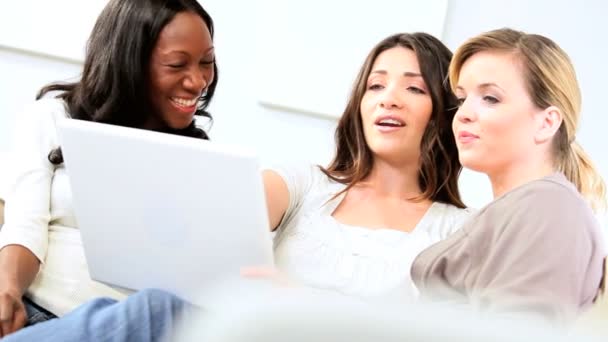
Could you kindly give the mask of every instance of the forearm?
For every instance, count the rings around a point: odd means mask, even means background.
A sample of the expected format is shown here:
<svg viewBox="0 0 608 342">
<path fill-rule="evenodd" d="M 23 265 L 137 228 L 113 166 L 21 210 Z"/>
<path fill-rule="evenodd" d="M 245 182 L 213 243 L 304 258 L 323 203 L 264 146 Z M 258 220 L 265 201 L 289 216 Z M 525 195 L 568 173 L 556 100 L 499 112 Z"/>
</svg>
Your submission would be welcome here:
<svg viewBox="0 0 608 342">
<path fill-rule="evenodd" d="M 31 251 L 24 247 L 19 245 L 9 245 L 0 250 L 0 288 L 10 288 L 19 291 L 22 296 L 35 278 L 38 272 L 40 266 L 40 262 L 36 256 Z"/>
</svg>

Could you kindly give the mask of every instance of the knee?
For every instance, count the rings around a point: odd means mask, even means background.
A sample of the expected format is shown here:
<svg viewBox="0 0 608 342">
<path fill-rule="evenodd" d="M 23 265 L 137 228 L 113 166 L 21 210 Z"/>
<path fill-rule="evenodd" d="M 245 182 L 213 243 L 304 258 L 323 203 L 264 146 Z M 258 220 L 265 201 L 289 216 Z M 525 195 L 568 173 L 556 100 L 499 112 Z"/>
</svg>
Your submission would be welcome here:
<svg viewBox="0 0 608 342">
<path fill-rule="evenodd" d="M 148 306 L 152 308 L 170 308 L 181 307 L 183 302 L 180 298 L 169 292 L 159 289 L 145 289 L 140 291 L 133 295 L 137 301 L 145 303 Z"/>
</svg>

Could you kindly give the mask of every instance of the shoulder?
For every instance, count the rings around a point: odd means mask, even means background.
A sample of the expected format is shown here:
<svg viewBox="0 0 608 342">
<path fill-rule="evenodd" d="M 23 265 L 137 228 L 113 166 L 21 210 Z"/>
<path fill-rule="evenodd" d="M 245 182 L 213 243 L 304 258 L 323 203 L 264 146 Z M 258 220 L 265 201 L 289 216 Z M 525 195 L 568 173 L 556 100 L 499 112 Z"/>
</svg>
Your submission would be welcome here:
<svg viewBox="0 0 608 342">
<path fill-rule="evenodd" d="M 25 108 L 26 115 L 29 114 L 35 116 L 48 116 L 56 118 L 61 118 L 68 117 L 67 109 L 65 101 L 61 99 L 53 97 L 46 97 L 33 102 Z"/>
<path fill-rule="evenodd" d="M 460 222 L 465 220 L 469 218 L 475 211 L 475 209 L 469 208 L 460 208 L 454 205 L 440 202 L 433 203 L 434 210 L 432 214 L 434 218 L 454 222 Z"/>
<path fill-rule="evenodd" d="M 427 219 L 429 220 L 429 229 L 431 234 L 439 234 L 439 238 L 443 239 L 452 233 L 460 229 L 464 224 L 475 212 L 475 210 L 471 208 L 460 208 L 454 205 L 440 202 L 435 202 L 431 208 Z"/>
<path fill-rule="evenodd" d="M 547 239 L 547 236 L 559 236 L 563 243 L 567 244 L 585 236 L 595 241 L 601 233 L 599 224 L 589 204 L 578 192 L 574 186 L 560 172 L 552 175 L 526 184 L 504 195 L 486 207 L 477 220 L 481 225 L 490 226 L 500 235 L 520 235 L 526 239 Z"/>
<path fill-rule="evenodd" d="M 489 212 L 496 212 L 513 211 L 518 213 L 527 212 L 536 216 L 549 214 L 550 217 L 568 215 L 575 213 L 590 214 L 593 216 L 591 208 L 577 190 L 574 185 L 567 180 L 560 172 L 555 174 L 536 180 L 521 186 L 504 195 L 486 207 Z"/>
<path fill-rule="evenodd" d="M 329 186 L 334 183 L 322 170 L 318 165 L 307 163 L 298 163 L 292 162 L 292 163 L 280 165 L 271 165 L 265 168 L 276 173 L 288 184 L 288 187 L 294 186 L 295 187 L 300 187 L 308 190 L 312 188 L 317 189 Z"/>
<path fill-rule="evenodd" d="M 67 112 L 66 105 L 63 100 L 55 98 L 44 98 L 33 102 L 25 106 L 17 117 L 17 129 L 23 129 L 30 130 L 34 127 L 40 127 L 47 128 L 56 126 L 56 122 L 69 116 Z"/>
<path fill-rule="evenodd" d="M 58 145 L 57 130 L 57 124 L 60 120 L 64 120 L 68 116 L 65 103 L 63 100 L 55 98 L 44 98 L 25 105 L 15 117 L 14 134 L 14 148 L 20 148 L 17 146 L 28 146 L 32 147 L 37 146 L 44 149 Z"/>
</svg>

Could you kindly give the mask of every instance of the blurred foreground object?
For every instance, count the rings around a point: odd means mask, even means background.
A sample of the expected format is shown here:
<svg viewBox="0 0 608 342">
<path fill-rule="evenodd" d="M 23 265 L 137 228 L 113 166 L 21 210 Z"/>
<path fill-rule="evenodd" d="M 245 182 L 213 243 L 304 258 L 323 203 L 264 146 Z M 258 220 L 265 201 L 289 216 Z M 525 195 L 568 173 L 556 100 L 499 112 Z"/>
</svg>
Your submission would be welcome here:
<svg viewBox="0 0 608 342">
<path fill-rule="evenodd" d="M 360 342 L 385 341 L 425 341 L 478 342 L 535 341 L 575 341 L 579 342 L 606 341 L 606 338 L 583 336 L 581 332 L 558 330 L 542 321 L 512 316 L 494 317 L 475 315 L 468 311 L 436 304 L 427 305 L 404 302 L 388 301 L 369 302 L 321 290 L 305 288 L 256 287 L 226 288 L 216 296 L 219 304 L 226 297 L 225 311 L 218 306 L 211 310 L 206 310 L 197 317 L 191 317 L 182 322 L 182 328 L 173 340 L 181 342 L 192 341 L 234 342 L 247 341 L 281 342 L 338 341 Z"/>
</svg>

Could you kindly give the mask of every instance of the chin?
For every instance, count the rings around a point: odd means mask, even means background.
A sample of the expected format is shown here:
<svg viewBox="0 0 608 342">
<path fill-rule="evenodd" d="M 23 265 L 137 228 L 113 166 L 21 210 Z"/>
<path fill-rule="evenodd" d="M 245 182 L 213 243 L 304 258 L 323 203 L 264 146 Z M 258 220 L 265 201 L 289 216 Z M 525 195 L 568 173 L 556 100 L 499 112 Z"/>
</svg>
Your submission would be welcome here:
<svg viewBox="0 0 608 342">
<path fill-rule="evenodd" d="M 460 156 L 459 160 L 460 160 L 461 165 L 465 168 L 470 170 L 482 173 L 486 173 L 487 169 L 487 166 L 481 158 L 476 158 L 466 157 Z"/>
<path fill-rule="evenodd" d="M 190 125 L 193 121 L 193 119 L 188 120 L 190 121 L 177 121 L 169 122 L 168 125 L 171 129 L 176 130 L 182 130 L 190 126 Z"/>
<path fill-rule="evenodd" d="M 493 168 L 497 161 L 496 157 L 493 152 L 487 151 L 483 151 L 472 149 L 459 149 L 459 160 L 462 166 L 470 170 L 482 173 L 486 173 Z"/>
</svg>

